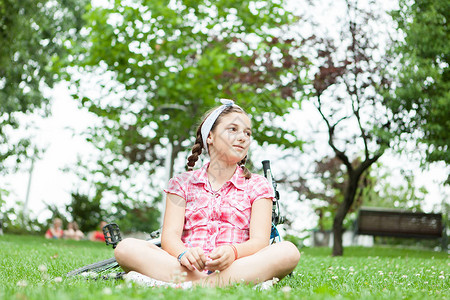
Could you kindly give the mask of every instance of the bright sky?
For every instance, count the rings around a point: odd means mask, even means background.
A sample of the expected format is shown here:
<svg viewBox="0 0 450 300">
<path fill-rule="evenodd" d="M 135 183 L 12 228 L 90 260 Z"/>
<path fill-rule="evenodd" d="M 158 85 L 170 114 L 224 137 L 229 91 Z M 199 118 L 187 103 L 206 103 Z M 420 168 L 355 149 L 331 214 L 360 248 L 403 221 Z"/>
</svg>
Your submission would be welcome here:
<svg viewBox="0 0 450 300">
<path fill-rule="evenodd" d="M 37 127 L 35 140 L 38 145 L 47 149 L 40 160 L 35 162 L 32 174 L 28 206 L 30 214 L 42 218 L 47 218 L 49 215 L 43 211 L 46 207 L 44 202 L 55 204 L 61 207 L 69 203 L 71 198 L 70 193 L 75 190 L 74 185 L 76 177 L 70 174 L 62 172 L 63 167 L 77 163 L 77 155 L 89 153 L 93 148 L 79 135 L 73 135 L 72 131 L 81 132 L 96 119 L 87 112 L 79 109 L 76 103 L 71 97 L 65 85 L 60 83 L 52 92 L 53 96 L 52 115 L 48 118 L 34 118 Z M 25 202 L 28 184 L 30 177 L 31 159 L 23 164 L 21 171 L 3 178 L 10 190 L 11 194 L 7 199 L 9 203 L 18 201 Z"/>
</svg>

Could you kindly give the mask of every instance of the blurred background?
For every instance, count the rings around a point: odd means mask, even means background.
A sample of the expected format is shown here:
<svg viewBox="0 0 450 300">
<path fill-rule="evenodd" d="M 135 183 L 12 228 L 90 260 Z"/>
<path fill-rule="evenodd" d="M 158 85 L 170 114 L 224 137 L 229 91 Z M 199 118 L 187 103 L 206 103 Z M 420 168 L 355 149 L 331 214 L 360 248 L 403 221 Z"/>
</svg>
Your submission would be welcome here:
<svg viewBox="0 0 450 300">
<path fill-rule="evenodd" d="M 387 1 L 282 1 L 180 1 L 0 0 L 0 218 L 4 232 L 18 234 L 42 234 L 56 216 L 64 222 L 77 221 L 83 231 L 94 230 L 100 220 L 117 223 L 125 232 L 150 232 L 159 228 L 164 202 L 163 189 L 170 177 L 185 170 L 186 159 L 195 140 L 195 130 L 204 112 L 217 105 L 220 98 L 232 98 L 251 115 L 254 133 L 248 164 L 252 172 L 262 174 L 261 160 L 270 159 L 281 196 L 281 212 L 287 220 L 279 228 L 283 236 L 301 246 L 311 246 L 313 232 L 342 234 L 352 230 L 359 208 L 366 207 L 442 213 L 448 225 L 449 205 L 449 137 L 450 127 L 448 2 L 435 0 Z M 414 243 L 435 248 L 433 242 L 386 239 L 375 239 L 376 243 Z M 195 167 L 199 167 L 209 159 L 204 155 Z"/>
</svg>

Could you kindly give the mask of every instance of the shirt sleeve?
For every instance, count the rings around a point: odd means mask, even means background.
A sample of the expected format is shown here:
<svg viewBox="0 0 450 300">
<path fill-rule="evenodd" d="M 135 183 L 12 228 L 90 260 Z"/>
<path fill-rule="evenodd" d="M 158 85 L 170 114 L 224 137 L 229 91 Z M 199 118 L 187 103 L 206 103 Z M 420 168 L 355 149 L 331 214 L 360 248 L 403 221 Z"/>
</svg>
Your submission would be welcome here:
<svg viewBox="0 0 450 300">
<path fill-rule="evenodd" d="M 177 176 L 178 177 L 174 177 L 169 180 L 168 186 L 165 190 L 164 188 L 165 193 L 169 193 L 177 195 L 183 198 L 184 199 L 186 199 L 186 193 L 185 188 L 182 183 L 181 179 Z"/>
<path fill-rule="evenodd" d="M 252 174 L 252 178 L 254 181 L 251 186 L 252 186 L 252 189 L 250 193 L 250 201 L 252 205 L 254 201 L 265 198 L 272 199 L 274 198 L 274 194 L 273 189 L 271 185 L 266 178 L 260 175 L 254 174 Z"/>
</svg>

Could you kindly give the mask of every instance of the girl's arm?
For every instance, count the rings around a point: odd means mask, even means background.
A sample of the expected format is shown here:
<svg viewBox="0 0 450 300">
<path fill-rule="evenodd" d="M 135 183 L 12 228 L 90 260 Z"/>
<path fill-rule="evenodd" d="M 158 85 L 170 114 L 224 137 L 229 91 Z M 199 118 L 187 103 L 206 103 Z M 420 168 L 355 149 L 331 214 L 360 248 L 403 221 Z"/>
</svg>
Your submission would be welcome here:
<svg viewBox="0 0 450 300">
<path fill-rule="evenodd" d="M 262 198 L 254 201 L 252 207 L 250 225 L 249 240 L 241 244 L 235 244 L 238 254 L 238 258 L 248 256 L 253 254 L 257 252 L 265 247 L 269 245 L 270 239 L 272 212 L 272 200 L 267 198 Z"/>
<path fill-rule="evenodd" d="M 203 270 L 206 259 L 202 249 L 198 248 L 187 248 L 181 240 L 184 225 L 186 201 L 178 195 L 167 193 L 166 206 L 161 237 L 161 248 L 176 258 L 177 256 L 186 251 L 180 263 L 193 272 L 194 267 L 199 270 Z"/>
</svg>

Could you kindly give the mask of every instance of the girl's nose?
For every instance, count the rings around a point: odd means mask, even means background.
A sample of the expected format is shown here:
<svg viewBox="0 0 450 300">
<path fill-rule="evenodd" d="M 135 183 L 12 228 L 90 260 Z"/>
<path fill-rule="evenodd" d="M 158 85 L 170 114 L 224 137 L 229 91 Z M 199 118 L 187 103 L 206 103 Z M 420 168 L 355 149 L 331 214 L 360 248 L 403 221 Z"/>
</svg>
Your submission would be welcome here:
<svg viewBox="0 0 450 300">
<path fill-rule="evenodd" d="M 246 139 L 246 133 L 244 131 L 240 131 L 238 134 L 238 138 L 237 136 L 238 141 L 245 141 Z"/>
</svg>

